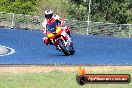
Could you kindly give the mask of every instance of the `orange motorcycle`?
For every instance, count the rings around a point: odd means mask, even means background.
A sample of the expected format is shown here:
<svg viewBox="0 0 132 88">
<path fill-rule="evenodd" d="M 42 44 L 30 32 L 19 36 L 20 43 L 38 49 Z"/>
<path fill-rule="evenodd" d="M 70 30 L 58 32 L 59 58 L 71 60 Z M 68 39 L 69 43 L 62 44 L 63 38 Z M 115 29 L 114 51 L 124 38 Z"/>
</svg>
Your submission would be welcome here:
<svg viewBox="0 0 132 88">
<path fill-rule="evenodd" d="M 73 43 L 72 43 L 71 39 L 70 35 L 71 37 L 70 33 L 67 33 L 66 30 L 65 30 L 60 26 L 62 25 L 59 25 L 57 21 L 54 22 L 50 24 L 47 24 L 47 36 L 49 39 L 52 44 L 53 42 L 53 44 L 57 49 L 58 50 L 62 52 L 67 56 L 72 55 L 76 52 L 75 51 L 73 47 Z"/>
</svg>

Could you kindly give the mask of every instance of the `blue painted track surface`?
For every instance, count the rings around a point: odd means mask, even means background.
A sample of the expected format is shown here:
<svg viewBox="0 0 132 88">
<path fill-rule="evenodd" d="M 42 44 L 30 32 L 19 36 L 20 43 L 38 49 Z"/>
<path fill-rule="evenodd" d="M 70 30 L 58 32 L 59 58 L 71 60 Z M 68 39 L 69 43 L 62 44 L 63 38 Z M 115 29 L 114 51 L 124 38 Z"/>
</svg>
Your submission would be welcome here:
<svg viewBox="0 0 132 88">
<path fill-rule="evenodd" d="M 132 65 L 132 39 L 130 38 L 121 38 L 97 36 L 89 35 L 90 36 L 83 35 L 73 34 L 72 38 L 73 38 L 74 47 L 76 51 L 75 55 L 71 56 L 64 56 L 64 54 L 63 53 L 56 50 L 54 46 L 46 45 L 42 43 L 43 33 L 40 31 L 33 31 L 25 30 L 7 29 L 0 29 L 0 45 L 6 46 L 15 49 L 15 53 L 11 55 L 5 56 L 0 56 L 0 64 L 69 64 L 76 65 L 80 64 L 95 65 L 109 65 L 107 64 L 116 65 Z"/>
</svg>

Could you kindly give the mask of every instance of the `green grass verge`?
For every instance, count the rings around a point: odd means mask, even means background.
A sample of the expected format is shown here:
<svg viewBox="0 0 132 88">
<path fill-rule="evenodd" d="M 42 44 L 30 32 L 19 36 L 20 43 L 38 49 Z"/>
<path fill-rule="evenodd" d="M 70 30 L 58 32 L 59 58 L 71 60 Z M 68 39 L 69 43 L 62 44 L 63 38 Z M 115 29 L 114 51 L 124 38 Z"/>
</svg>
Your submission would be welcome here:
<svg viewBox="0 0 132 88">
<path fill-rule="evenodd" d="M 11 73 L 0 73 L 0 88 L 132 88 L 132 83 L 126 84 L 88 84 L 81 86 L 77 84 L 76 79 L 76 73 L 74 72 L 68 72 L 52 71 L 54 72 L 44 73 L 19 73 L 15 74 Z M 101 74 L 113 74 L 111 73 L 118 74 L 128 74 L 132 75 L 132 71 L 113 71 L 111 72 L 101 72 Z M 93 74 L 97 74 L 99 73 L 95 73 Z"/>
</svg>

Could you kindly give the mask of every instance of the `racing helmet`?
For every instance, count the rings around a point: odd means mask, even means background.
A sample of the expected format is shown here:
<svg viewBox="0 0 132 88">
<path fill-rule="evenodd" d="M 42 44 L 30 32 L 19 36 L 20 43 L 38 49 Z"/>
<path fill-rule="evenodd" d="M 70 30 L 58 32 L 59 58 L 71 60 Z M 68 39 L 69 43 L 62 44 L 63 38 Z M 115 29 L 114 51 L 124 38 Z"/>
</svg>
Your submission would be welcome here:
<svg viewBox="0 0 132 88">
<path fill-rule="evenodd" d="M 45 18 L 50 19 L 52 18 L 53 14 L 54 13 L 50 10 L 46 10 L 45 13 Z"/>
</svg>

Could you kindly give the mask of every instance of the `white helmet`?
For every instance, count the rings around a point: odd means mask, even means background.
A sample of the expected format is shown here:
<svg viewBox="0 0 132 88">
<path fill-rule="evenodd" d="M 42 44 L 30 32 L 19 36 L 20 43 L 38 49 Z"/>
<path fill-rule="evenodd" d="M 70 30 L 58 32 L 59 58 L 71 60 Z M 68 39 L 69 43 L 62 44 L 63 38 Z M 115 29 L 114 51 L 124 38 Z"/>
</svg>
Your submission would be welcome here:
<svg viewBox="0 0 132 88">
<path fill-rule="evenodd" d="M 45 13 L 45 18 L 49 19 L 52 18 L 53 14 L 54 13 L 50 10 L 46 10 Z"/>
</svg>

